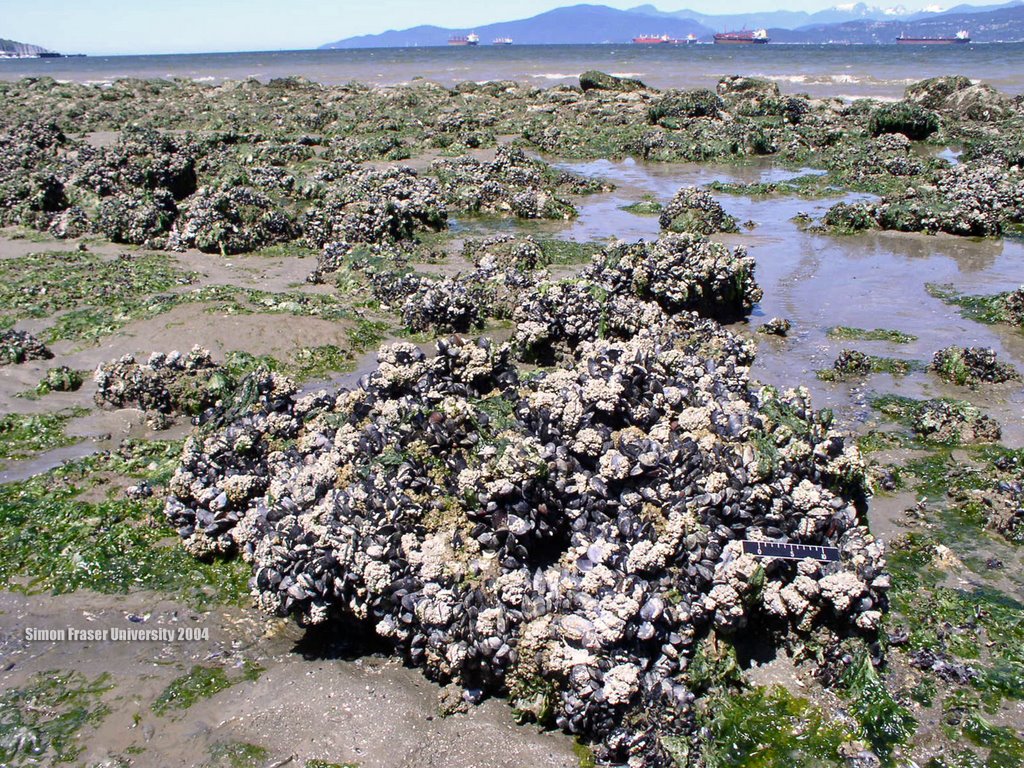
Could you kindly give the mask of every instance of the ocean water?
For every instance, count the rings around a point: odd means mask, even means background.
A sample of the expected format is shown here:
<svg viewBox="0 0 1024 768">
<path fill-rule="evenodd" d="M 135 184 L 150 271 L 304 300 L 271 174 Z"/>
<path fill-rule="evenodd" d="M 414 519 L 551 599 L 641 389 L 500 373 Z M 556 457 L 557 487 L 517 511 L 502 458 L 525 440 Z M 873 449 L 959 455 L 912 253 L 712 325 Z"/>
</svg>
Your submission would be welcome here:
<svg viewBox="0 0 1024 768">
<path fill-rule="evenodd" d="M 610 45 L 449 47 L 96 57 L 57 59 L 0 60 L 0 81 L 32 76 L 48 76 L 61 80 L 104 84 L 119 78 L 185 78 L 206 82 L 300 76 L 325 84 L 340 84 L 353 81 L 385 85 L 405 83 L 419 76 L 449 86 L 459 82 L 510 79 L 541 86 L 574 83 L 582 71 L 594 68 L 620 75 L 638 77 L 653 86 L 687 88 L 713 86 L 723 75 L 738 74 L 766 77 L 778 81 L 784 92 L 847 98 L 899 98 L 907 84 L 935 75 L 960 74 L 986 82 L 1011 95 L 1024 93 L 1024 43 L 957 46 L 842 46 L 806 45 L 728 46 L 698 45 L 673 47 Z"/>
</svg>

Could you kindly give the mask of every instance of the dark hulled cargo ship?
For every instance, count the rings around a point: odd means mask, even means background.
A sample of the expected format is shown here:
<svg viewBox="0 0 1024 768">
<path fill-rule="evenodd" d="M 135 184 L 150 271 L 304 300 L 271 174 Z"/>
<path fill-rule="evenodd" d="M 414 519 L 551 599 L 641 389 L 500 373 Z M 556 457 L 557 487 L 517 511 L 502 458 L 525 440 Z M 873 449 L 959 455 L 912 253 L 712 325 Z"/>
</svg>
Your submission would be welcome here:
<svg viewBox="0 0 1024 768">
<path fill-rule="evenodd" d="M 746 30 L 735 32 L 727 32 L 715 34 L 713 39 L 715 44 L 733 44 L 737 45 L 756 44 L 764 44 L 769 43 L 770 39 L 765 29 L 760 29 L 756 30 Z"/>
<path fill-rule="evenodd" d="M 896 40 L 896 44 L 933 45 L 965 44 L 970 43 L 970 34 L 965 30 L 959 30 L 954 37 L 912 37 L 901 34 Z"/>
</svg>

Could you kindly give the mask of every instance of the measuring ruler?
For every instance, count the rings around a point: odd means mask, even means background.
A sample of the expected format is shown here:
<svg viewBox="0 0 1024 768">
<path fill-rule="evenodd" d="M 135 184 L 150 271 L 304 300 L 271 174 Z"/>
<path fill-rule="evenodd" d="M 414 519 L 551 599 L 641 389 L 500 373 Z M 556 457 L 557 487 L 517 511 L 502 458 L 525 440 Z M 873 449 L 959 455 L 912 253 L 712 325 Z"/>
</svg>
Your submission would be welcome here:
<svg viewBox="0 0 1024 768">
<path fill-rule="evenodd" d="M 805 559 L 812 559 L 827 562 L 840 562 L 840 550 L 835 547 L 768 541 L 742 540 L 742 544 L 744 553 L 760 557 L 767 557 L 798 560 Z"/>
</svg>

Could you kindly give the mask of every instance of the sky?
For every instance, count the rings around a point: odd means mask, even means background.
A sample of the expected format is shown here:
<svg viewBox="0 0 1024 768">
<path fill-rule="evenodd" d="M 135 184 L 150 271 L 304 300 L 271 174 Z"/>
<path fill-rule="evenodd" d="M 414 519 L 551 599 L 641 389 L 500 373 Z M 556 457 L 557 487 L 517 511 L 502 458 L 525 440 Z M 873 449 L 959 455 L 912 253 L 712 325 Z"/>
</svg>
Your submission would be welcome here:
<svg viewBox="0 0 1024 768">
<path fill-rule="evenodd" d="M 338 39 L 427 24 L 449 27 L 467 27 L 528 17 L 556 7 L 573 4 L 576 0 L 517 0 L 513 2 L 489 2 L 478 0 L 219 0 L 173 0 L 164 3 L 153 0 L 0 0 L 0 36 L 66 53 L 111 54 L 273 50 L 313 48 Z M 840 3 L 835 0 L 732 0 L 727 12 L 738 13 L 782 7 L 788 10 L 817 10 Z M 726 11 L 718 0 L 664 1 L 652 3 L 664 10 L 678 10 L 684 7 L 707 13 L 721 13 Z M 625 9 L 639 5 L 646 0 L 590 0 L 595 3 Z"/>
</svg>

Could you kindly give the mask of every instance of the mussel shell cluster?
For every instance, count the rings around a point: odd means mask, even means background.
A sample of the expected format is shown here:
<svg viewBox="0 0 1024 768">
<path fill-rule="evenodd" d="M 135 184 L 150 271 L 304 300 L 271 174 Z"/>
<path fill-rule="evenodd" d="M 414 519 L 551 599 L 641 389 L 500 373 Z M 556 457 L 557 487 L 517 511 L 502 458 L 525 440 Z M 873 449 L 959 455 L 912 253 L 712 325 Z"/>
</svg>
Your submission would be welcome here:
<svg viewBox="0 0 1024 768">
<path fill-rule="evenodd" d="M 469 701 L 497 693 L 568 731 L 595 739 L 603 756 L 640 765 L 671 765 L 659 734 L 690 732 L 694 694 L 686 682 L 689 663 L 706 635 L 756 631 L 773 644 L 807 633 L 876 633 L 888 584 L 882 550 L 863 526 L 863 466 L 857 453 L 809 403 L 808 393 L 753 388 L 747 376 L 751 348 L 713 321 L 686 313 L 671 317 L 656 303 L 618 296 L 623 318 L 612 335 L 592 326 L 576 328 L 556 367 L 524 376 L 517 365 L 518 345 L 460 338 L 439 341 L 433 357 L 407 342 L 381 348 L 377 369 L 353 390 L 297 396 L 294 385 L 263 371 L 249 385 L 259 394 L 221 428 L 188 440 L 165 507 L 169 518 L 197 556 L 237 552 L 253 565 L 253 594 L 261 607 L 308 624 L 363 625 L 390 643 L 403 658 L 437 680 L 459 684 Z M 839 546 L 841 564 L 756 559 L 741 550 L 742 539 L 768 539 Z M 553 324 L 576 299 L 567 295 L 536 322 Z"/>
<path fill-rule="evenodd" d="M 938 350 L 933 356 L 931 368 L 941 376 L 948 377 L 953 370 L 962 369 L 965 379 L 957 383 L 1001 383 L 1018 379 L 1020 375 L 1013 366 L 999 361 L 995 349 L 984 347 L 958 347 L 954 346 Z"/>
<path fill-rule="evenodd" d="M 42 360 L 51 359 L 55 356 L 44 343 L 34 336 L 24 331 L 3 328 L 0 332 L 0 365 L 17 364 L 32 360 Z"/>
<path fill-rule="evenodd" d="M 657 242 L 614 245 L 595 258 L 595 263 L 584 272 L 583 276 L 613 295 L 631 295 L 655 302 L 671 315 L 681 311 L 695 311 L 702 315 L 721 321 L 738 320 L 748 315 L 763 293 L 754 278 L 755 262 L 741 245 L 731 249 L 724 245 L 692 233 L 664 234 Z"/>
<path fill-rule="evenodd" d="M 94 398 L 97 405 L 107 408 L 135 408 L 168 416 L 179 414 L 197 415 L 215 405 L 228 388 L 228 378 L 222 367 L 215 364 L 209 351 L 196 346 L 187 355 L 175 350 L 169 353 L 153 353 L 146 362 L 140 363 L 130 354 L 99 366 L 93 376 L 96 387 Z"/>
<path fill-rule="evenodd" d="M 721 232 L 736 231 L 736 220 L 726 213 L 721 205 L 707 190 L 692 186 L 681 187 L 671 201 L 665 206 L 660 215 L 659 222 L 661 229 L 677 232 L 689 232 L 706 235 Z"/>
</svg>

